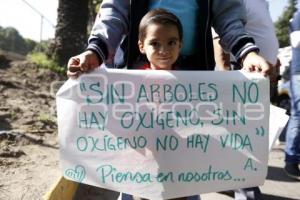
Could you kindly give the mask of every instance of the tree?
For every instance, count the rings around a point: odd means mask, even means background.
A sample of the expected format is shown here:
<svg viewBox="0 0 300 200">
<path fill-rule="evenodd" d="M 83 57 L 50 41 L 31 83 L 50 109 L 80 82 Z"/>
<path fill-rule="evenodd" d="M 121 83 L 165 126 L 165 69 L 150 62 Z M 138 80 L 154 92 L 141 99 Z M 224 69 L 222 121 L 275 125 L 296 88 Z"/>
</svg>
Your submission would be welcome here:
<svg viewBox="0 0 300 200">
<path fill-rule="evenodd" d="M 289 36 L 289 22 L 292 17 L 294 13 L 297 9 L 296 7 L 297 3 L 297 0 L 289 0 L 289 4 L 288 7 L 286 7 L 283 13 L 275 23 L 276 33 L 279 42 L 279 46 L 282 47 L 288 46 L 290 45 Z"/>
<path fill-rule="evenodd" d="M 26 54 L 34 49 L 36 45 L 36 42 L 32 40 L 28 39 L 24 39 L 15 28 L 11 27 L 4 28 L 0 26 L 0 49 L 17 53 L 24 55 L 26 55 Z"/>
<path fill-rule="evenodd" d="M 57 23 L 54 41 L 52 43 L 49 48 L 48 55 L 50 55 L 56 62 L 62 66 L 66 65 L 70 57 L 81 53 L 86 45 L 87 37 L 87 27 L 89 15 L 89 0 L 59 0 L 58 8 L 58 12 Z"/>
</svg>

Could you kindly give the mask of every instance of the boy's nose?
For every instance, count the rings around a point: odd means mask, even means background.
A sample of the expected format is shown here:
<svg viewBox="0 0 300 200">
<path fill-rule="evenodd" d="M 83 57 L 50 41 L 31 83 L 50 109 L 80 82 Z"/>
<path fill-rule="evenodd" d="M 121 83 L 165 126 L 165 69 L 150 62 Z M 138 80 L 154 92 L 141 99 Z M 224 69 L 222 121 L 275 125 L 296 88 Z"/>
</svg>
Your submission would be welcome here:
<svg viewBox="0 0 300 200">
<path fill-rule="evenodd" d="M 161 54 L 165 54 L 169 52 L 169 51 L 168 47 L 164 46 L 162 46 L 159 50 L 160 55 Z"/>
</svg>

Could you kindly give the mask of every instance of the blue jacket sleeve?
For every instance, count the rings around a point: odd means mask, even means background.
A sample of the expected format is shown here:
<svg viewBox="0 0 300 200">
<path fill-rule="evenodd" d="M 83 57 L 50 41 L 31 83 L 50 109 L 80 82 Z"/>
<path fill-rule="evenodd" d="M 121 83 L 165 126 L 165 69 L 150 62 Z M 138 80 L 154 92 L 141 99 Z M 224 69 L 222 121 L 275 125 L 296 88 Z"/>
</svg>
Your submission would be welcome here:
<svg viewBox="0 0 300 200">
<path fill-rule="evenodd" d="M 254 40 L 246 31 L 244 26 L 246 22 L 246 13 L 245 8 L 241 0 L 214 0 L 212 4 L 212 25 L 217 33 L 219 34 L 220 38 L 220 42 L 222 46 L 226 51 L 231 52 L 235 56 L 238 61 L 246 54 L 251 51 L 259 51 L 259 48 L 255 44 Z"/>
<path fill-rule="evenodd" d="M 99 13 L 96 19 L 93 27 L 88 41 L 88 45 L 87 49 L 96 52 L 99 57 L 108 65 L 112 63 L 117 48 L 123 36 L 123 35 L 127 34 L 128 30 L 129 22 L 128 15 L 129 17 L 129 4 L 130 4 L 129 0 L 103 0 L 100 8 Z"/>
</svg>

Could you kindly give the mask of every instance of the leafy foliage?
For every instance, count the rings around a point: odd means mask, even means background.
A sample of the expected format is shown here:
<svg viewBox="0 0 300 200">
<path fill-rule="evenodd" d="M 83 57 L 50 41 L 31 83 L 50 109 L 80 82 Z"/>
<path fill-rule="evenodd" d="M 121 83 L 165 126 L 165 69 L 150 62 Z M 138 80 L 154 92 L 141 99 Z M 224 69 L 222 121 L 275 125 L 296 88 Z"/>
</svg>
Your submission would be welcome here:
<svg viewBox="0 0 300 200">
<path fill-rule="evenodd" d="M 276 33 L 279 42 L 279 46 L 282 47 L 288 46 L 290 45 L 289 36 L 289 22 L 292 17 L 294 13 L 297 9 L 296 7 L 297 3 L 297 0 L 289 0 L 289 4 L 288 7 L 286 7 L 283 13 L 275 23 Z"/>
<path fill-rule="evenodd" d="M 39 67 L 49 69 L 52 71 L 62 74 L 66 74 L 65 67 L 62 67 L 53 60 L 46 56 L 48 55 L 45 54 L 40 52 L 36 52 L 31 54 L 30 53 L 27 57 L 27 61 L 28 60 L 33 63 L 34 63 Z"/>
<path fill-rule="evenodd" d="M 0 26 L 0 48 L 4 50 L 9 51 L 20 54 L 25 55 L 33 50 L 37 44 L 35 41 L 28 39 L 24 39 L 15 28 L 10 27 L 4 28 Z"/>
<path fill-rule="evenodd" d="M 52 39 L 47 39 L 49 40 L 44 40 L 38 43 L 35 47 L 32 52 L 35 53 L 39 52 L 44 53 L 47 55 L 48 55 L 49 47 L 52 41 Z"/>
</svg>

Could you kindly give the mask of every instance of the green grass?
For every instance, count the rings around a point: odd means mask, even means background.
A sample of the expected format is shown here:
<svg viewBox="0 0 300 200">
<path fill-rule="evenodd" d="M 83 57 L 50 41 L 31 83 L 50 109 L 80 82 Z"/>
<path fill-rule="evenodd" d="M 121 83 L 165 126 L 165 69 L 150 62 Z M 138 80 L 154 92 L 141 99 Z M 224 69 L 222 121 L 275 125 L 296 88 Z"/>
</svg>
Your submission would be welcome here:
<svg viewBox="0 0 300 200">
<path fill-rule="evenodd" d="M 56 122 L 56 118 L 48 114 L 42 113 L 37 117 L 37 121 L 38 120 L 44 123 L 49 124 L 54 124 L 55 126 Z"/>
<path fill-rule="evenodd" d="M 65 74 L 66 72 L 66 68 L 58 65 L 56 62 L 48 58 L 44 53 L 36 52 L 35 53 L 29 54 L 27 57 L 27 58 L 29 61 L 38 65 L 38 67 L 43 68 L 50 69 L 50 70 L 61 74 Z"/>
</svg>

